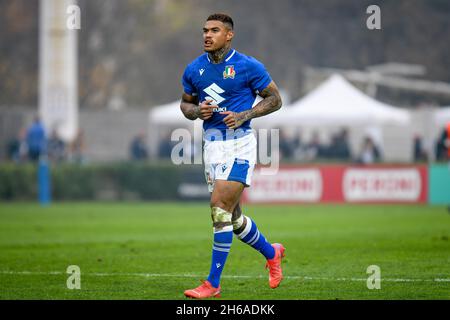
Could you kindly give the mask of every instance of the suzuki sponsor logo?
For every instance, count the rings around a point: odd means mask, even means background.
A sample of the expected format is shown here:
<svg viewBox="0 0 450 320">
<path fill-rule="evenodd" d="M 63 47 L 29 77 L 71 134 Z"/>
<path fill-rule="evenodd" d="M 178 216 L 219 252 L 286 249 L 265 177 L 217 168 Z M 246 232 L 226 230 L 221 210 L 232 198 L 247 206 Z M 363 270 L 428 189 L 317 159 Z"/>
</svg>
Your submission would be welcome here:
<svg viewBox="0 0 450 320">
<path fill-rule="evenodd" d="M 223 112 L 227 111 L 227 108 L 225 107 L 215 107 L 217 108 L 213 108 L 213 112 Z"/>
<path fill-rule="evenodd" d="M 207 100 L 213 100 L 211 104 L 215 104 L 217 105 L 226 100 L 227 99 L 223 98 L 220 94 L 224 93 L 225 91 L 215 83 L 213 83 L 202 91 L 209 95 L 204 98 Z"/>
<path fill-rule="evenodd" d="M 414 202 L 419 200 L 422 186 L 420 174 L 418 170 L 413 168 L 397 168 L 387 169 L 381 168 L 371 169 L 347 169 L 344 174 L 343 181 L 343 194 L 346 201 L 358 202 L 359 201 L 409 201 Z"/>
</svg>

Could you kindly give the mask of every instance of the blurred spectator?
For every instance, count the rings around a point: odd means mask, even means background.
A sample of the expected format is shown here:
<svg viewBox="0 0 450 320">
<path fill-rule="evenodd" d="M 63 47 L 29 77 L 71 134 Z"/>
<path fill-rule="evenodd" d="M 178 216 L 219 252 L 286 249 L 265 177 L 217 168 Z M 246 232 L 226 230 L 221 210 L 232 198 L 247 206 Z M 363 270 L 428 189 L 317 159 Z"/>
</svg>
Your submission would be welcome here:
<svg viewBox="0 0 450 320">
<path fill-rule="evenodd" d="M 280 129 L 279 145 L 280 155 L 280 159 L 285 160 L 293 160 L 295 154 L 297 159 L 298 155 L 301 151 L 300 149 L 301 147 L 301 143 L 300 138 L 298 135 L 294 138 L 289 137 L 284 130 Z"/>
<path fill-rule="evenodd" d="M 7 153 L 8 159 L 14 162 L 19 163 L 25 161 L 27 158 L 28 149 L 26 140 L 27 130 L 23 127 L 19 132 L 16 137 L 12 138 L 8 143 L 7 146 Z"/>
<path fill-rule="evenodd" d="M 171 131 L 168 131 L 162 139 L 160 140 L 158 148 L 158 157 L 161 159 L 170 159 L 174 142 L 171 141 Z M 182 155 L 183 154 L 179 155 L 182 156 Z"/>
<path fill-rule="evenodd" d="M 148 158 L 148 154 L 147 147 L 145 143 L 145 133 L 141 132 L 132 139 L 130 146 L 130 156 L 131 160 L 144 160 Z"/>
<path fill-rule="evenodd" d="M 8 160 L 15 161 L 13 162 L 18 162 L 19 158 L 20 142 L 19 137 L 17 136 L 8 141 L 7 146 L 7 154 Z"/>
<path fill-rule="evenodd" d="M 415 162 L 426 161 L 428 157 L 427 158 L 427 154 L 423 147 L 423 143 L 422 138 L 420 135 L 415 135 L 414 138 L 414 160 Z"/>
<path fill-rule="evenodd" d="M 325 157 L 338 160 L 347 161 L 351 160 L 351 154 L 349 145 L 348 140 L 348 130 L 344 128 L 338 133 L 332 135 L 331 139 L 331 143 L 327 149 L 324 155 Z"/>
<path fill-rule="evenodd" d="M 75 138 L 70 145 L 69 150 L 69 161 L 81 164 L 85 162 L 86 161 L 85 156 L 85 149 L 84 132 L 81 130 L 79 130 Z"/>
<path fill-rule="evenodd" d="M 48 152 L 49 160 L 53 162 L 60 162 L 64 160 L 65 160 L 65 144 L 63 140 L 59 138 L 59 136 L 56 129 L 53 129 L 49 139 L 48 142 Z"/>
<path fill-rule="evenodd" d="M 351 153 L 348 140 L 348 130 L 344 128 L 336 136 L 334 148 L 334 157 L 340 160 L 348 161 L 351 160 Z"/>
<path fill-rule="evenodd" d="M 298 161 L 304 161 L 306 157 L 306 151 L 304 143 L 302 141 L 301 134 L 299 133 L 292 139 L 291 140 L 291 144 L 294 150 L 294 159 Z"/>
<path fill-rule="evenodd" d="M 380 152 L 378 148 L 374 143 L 371 137 L 365 137 L 363 144 L 363 147 L 360 154 L 358 160 L 357 158 L 357 162 L 364 164 L 371 164 L 377 162 L 381 160 L 381 156 Z"/>
<path fill-rule="evenodd" d="M 310 161 L 314 160 L 318 158 L 324 157 L 324 146 L 321 144 L 319 135 L 320 134 L 316 131 L 312 133 L 312 137 L 310 142 L 306 145 L 305 149 L 306 159 Z"/>
<path fill-rule="evenodd" d="M 439 136 L 436 146 L 436 160 L 439 161 L 446 161 L 448 158 L 448 150 L 450 147 L 450 139 L 448 139 L 448 133 L 446 129 L 444 128 Z"/>
<path fill-rule="evenodd" d="M 28 156 L 31 161 L 36 162 L 39 160 L 40 156 L 46 152 L 46 146 L 47 140 L 44 127 L 40 120 L 39 116 L 36 116 L 33 123 L 27 131 L 26 140 L 28 148 Z"/>
</svg>

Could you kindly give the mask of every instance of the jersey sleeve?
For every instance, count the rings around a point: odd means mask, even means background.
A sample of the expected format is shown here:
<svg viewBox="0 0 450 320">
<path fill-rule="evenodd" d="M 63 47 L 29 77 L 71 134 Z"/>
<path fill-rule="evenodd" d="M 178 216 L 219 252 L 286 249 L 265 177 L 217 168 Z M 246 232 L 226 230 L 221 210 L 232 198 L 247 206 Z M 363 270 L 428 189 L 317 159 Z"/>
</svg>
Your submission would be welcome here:
<svg viewBox="0 0 450 320">
<path fill-rule="evenodd" d="M 254 58 L 250 58 L 249 60 L 247 72 L 248 82 L 250 87 L 254 92 L 258 93 L 265 89 L 269 85 L 272 80 L 264 65 L 260 62 Z"/>
<path fill-rule="evenodd" d="M 192 74 L 190 71 L 190 66 L 188 66 L 185 70 L 182 79 L 182 83 L 184 90 L 185 93 L 192 96 L 196 96 L 197 95 L 197 91 L 192 81 Z"/>
</svg>

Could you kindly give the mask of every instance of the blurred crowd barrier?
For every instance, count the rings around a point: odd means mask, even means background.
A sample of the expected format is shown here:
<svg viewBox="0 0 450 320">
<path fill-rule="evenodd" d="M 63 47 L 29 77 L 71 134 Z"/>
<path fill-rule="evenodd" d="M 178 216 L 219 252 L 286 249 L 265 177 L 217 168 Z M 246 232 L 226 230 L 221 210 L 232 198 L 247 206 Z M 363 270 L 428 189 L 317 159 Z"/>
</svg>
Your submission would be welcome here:
<svg viewBox="0 0 450 320">
<path fill-rule="evenodd" d="M 285 164 L 269 174 L 264 173 L 264 167 L 258 166 L 255 170 L 251 187 L 244 191 L 243 202 L 268 204 L 277 203 L 387 203 L 450 204 L 450 167 L 445 164 L 422 165 L 388 164 L 364 165 L 352 164 L 297 164 L 291 165 Z M 62 164 L 50 166 L 51 196 L 54 201 L 208 201 L 209 197 L 202 165 L 176 166 L 170 163 L 122 162 L 105 164 Z M 26 164 L 19 166 L 12 164 L 0 164 L 0 200 L 5 201 L 35 201 L 38 197 L 38 165 Z"/>
<path fill-rule="evenodd" d="M 195 193 L 204 198 L 208 196 L 208 191 L 203 179 L 203 168 L 199 166 L 186 167 L 160 163 L 155 164 L 136 162 L 122 162 L 120 163 L 96 164 L 86 164 L 81 166 L 76 164 L 68 164 L 50 165 L 51 192 L 53 200 L 57 201 L 72 200 L 119 201 L 170 200 L 184 200 L 189 193 L 189 198 L 193 200 L 197 199 Z M 10 201 L 35 201 L 38 197 L 38 166 L 30 163 L 19 166 L 12 164 L 0 164 L 0 199 Z"/>
<path fill-rule="evenodd" d="M 308 125 L 280 127 L 278 148 L 281 162 L 292 163 L 336 162 L 341 163 L 397 163 L 440 162 L 448 160 L 448 139 L 445 130 L 445 123 L 435 123 L 427 120 L 430 116 L 429 111 L 417 110 L 412 112 L 411 125 L 405 126 L 397 126 L 387 125 L 379 127 L 359 125 L 349 126 L 330 125 L 318 126 Z M 201 152 L 201 123 L 186 121 L 184 125 L 149 121 L 149 112 L 145 110 L 136 110 L 118 111 L 105 110 L 101 111 L 80 111 L 81 128 L 75 140 L 67 142 L 58 137 L 56 128 L 46 128 L 45 149 L 51 163 L 102 163 L 131 160 L 142 161 L 171 160 L 172 149 L 179 141 L 172 141 L 172 132 L 181 128 L 188 130 L 193 136 L 188 150 L 193 156 Z M 0 109 L 0 162 L 25 163 L 37 157 L 28 153 L 28 136 L 33 125 L 35 114 L 28 110 L 8 110 Z M 260 129 L 256 126 L 255 134 L 261 139 Z"/>
</svg>

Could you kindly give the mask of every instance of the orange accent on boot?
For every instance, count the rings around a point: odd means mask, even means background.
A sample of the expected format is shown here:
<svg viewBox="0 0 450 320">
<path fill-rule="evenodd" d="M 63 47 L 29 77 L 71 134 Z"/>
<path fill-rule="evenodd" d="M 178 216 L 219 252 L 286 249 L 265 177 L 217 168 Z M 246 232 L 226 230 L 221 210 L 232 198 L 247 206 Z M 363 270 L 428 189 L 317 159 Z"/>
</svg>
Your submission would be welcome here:
<svg viewBox="0 0 450 320">
<path fill-rule="evenodd" d="M 275 257 L 272 259 L 268 259 L 266 265 L 266 269 L 269 269 L 269 284 L 271 288 L 277 288 L 282 280 L 283 279 L 282 270 L 281 266 L 282 260 L 285 256 L 285 249 L 283 245 L 281 244 L 276 243 L 272 244 L 272 246 L 275 250 Z"/>
<path fill-rule="evenodd" d="M 187 297 L 197 299 L 202 299 L 212 297 L 220 298 L 221 287 L 216 288 L 212 286 L 210 282 L 206 280 L 202 280 L 202 285 L 198 286 L 197 288 L 191 289 L 184 291 L 184 295 Z"/>
</svg>

